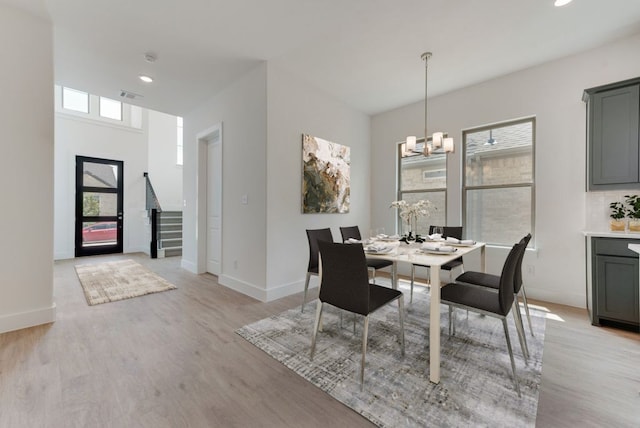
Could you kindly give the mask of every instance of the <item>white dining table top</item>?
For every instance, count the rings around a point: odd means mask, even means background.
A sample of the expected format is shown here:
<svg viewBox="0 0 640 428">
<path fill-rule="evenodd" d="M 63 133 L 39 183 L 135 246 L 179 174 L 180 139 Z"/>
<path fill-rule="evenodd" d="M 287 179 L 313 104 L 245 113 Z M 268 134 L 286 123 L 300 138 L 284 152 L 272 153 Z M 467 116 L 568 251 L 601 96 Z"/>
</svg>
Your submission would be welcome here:
<svg viewBox="0 0 640 428">
<path fill-rule="evenodd" d="M 399 241 L 381 241 L 394 247 L 390 252 L 382 254 L 366 252 L 367 256 L 393 261 L 392 276 L 392 287 L 398 289 L 397 263 L 407 263 L 430 266 L 430 284 L 441 284 L 440 277 L 441 266 L 466 254 L 476 250 L 480 250 L 481 272 L 485 272 L 485 243 L 477 242 L 471 246 L 459 246 L 454 253 L 433 254 L 420 252 L 422 244 L 418 243 L 407 244 Z M 436 384 L 440 382 L 440 287 L 432 287 L 430 297 L 429 326 L 429 380 Z M 443 245 L 451 245 L 445 241 L 438 241 Z"/>
<path fill-rule="evenodd" d="M 372 253 L 365 250 L 365 254 L 369 257 L 379 258 L 389 260 L 400 262 L 404 262 L 422 265 L 435 266 L 441 266 L 461 256 L 484 246 L 486 243 L 478 242 L 470 246 L 453 246 L 457 250 L 452 253 L 432 254 L 434 253 L 424 253 L 420 251 L 422 244 L 418 243 L 407 244 L 399 241 L 376 241 L 376 243 L 381 243 L 396 247 L 390 253 Z M 429 243 L 438 243 L 449 246 L 451 244 L 445 241 L 426 241 Z"/>
</svg>

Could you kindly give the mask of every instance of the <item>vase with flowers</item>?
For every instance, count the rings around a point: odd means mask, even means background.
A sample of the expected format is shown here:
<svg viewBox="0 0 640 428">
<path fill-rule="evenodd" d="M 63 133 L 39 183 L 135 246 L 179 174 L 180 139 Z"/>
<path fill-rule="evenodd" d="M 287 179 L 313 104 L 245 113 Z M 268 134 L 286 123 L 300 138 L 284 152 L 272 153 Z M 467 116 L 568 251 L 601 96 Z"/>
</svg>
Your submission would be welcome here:
<svg viewBox="0 0 640 428">
<path fill-rule="evenodd" d="M 423 242 L 423 240 L 417 232 L 416 225 L 418 218 L 423 217 L 428 217 L 432 209 L 434 209 L 433 204 L 428 200 L 419 200 L 413 203 L 410 203 L 404 200 L 392 201 L 390 208 L 397 208 L 400 217 L 407 225 L 407 233 L 403 234 L 401 241 L 407 243 L 415 241 L 418 242 Z"/>
</svg>

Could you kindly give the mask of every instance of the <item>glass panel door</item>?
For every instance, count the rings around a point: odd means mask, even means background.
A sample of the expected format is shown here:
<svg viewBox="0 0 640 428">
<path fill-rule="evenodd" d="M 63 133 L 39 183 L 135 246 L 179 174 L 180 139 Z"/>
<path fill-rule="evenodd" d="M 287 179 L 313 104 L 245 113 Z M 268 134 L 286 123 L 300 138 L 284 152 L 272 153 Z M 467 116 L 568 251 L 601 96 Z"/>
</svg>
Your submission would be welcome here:
<svg viewBox="0 0 640 428">
<path fill-rule="evenodd" d="M 100 254 L 122 253 L 123 249 L 122 241 L 123 233 L 123 162 L 119 161 L 77 156 L 76 161 L 76 215 L 75 238 L 75 257 Z"/>
</svg>

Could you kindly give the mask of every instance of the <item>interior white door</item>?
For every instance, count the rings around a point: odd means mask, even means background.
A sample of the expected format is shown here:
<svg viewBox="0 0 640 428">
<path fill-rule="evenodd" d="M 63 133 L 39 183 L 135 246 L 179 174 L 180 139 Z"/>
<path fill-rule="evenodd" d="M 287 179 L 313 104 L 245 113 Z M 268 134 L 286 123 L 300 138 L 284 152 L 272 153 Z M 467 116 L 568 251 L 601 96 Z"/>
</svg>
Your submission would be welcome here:
<svg viewBox="0 0 640 428">
<path fill-rule="evenodd" d="M 207 145 L 207 261 L 206 265 L 207 271 L 215 275 L 220 275 L 221 271 L 222 223 L 222 141 L 220 129 L 219 128 L 212 133 Z"/>
</svg>

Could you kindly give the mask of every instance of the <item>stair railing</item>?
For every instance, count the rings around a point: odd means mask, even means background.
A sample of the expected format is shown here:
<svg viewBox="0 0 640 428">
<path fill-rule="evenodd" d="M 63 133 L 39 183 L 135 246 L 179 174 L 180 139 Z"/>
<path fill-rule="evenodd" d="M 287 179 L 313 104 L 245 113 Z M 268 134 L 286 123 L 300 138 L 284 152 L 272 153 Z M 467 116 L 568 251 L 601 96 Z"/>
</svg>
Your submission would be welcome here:
<svg viewBox="0 0 640 428">
<path fill-rule="evenodd" d="M 158 242 L 158 224 L 159 214 L 162 210 L 158 199 L 147 172 L 144 172 L 144 174 L 146 185 L 146 208 L 149 213 L 151 221 L 151 232 L 150 255 L 153 259 L 157 258 Z"/>
</svg>

